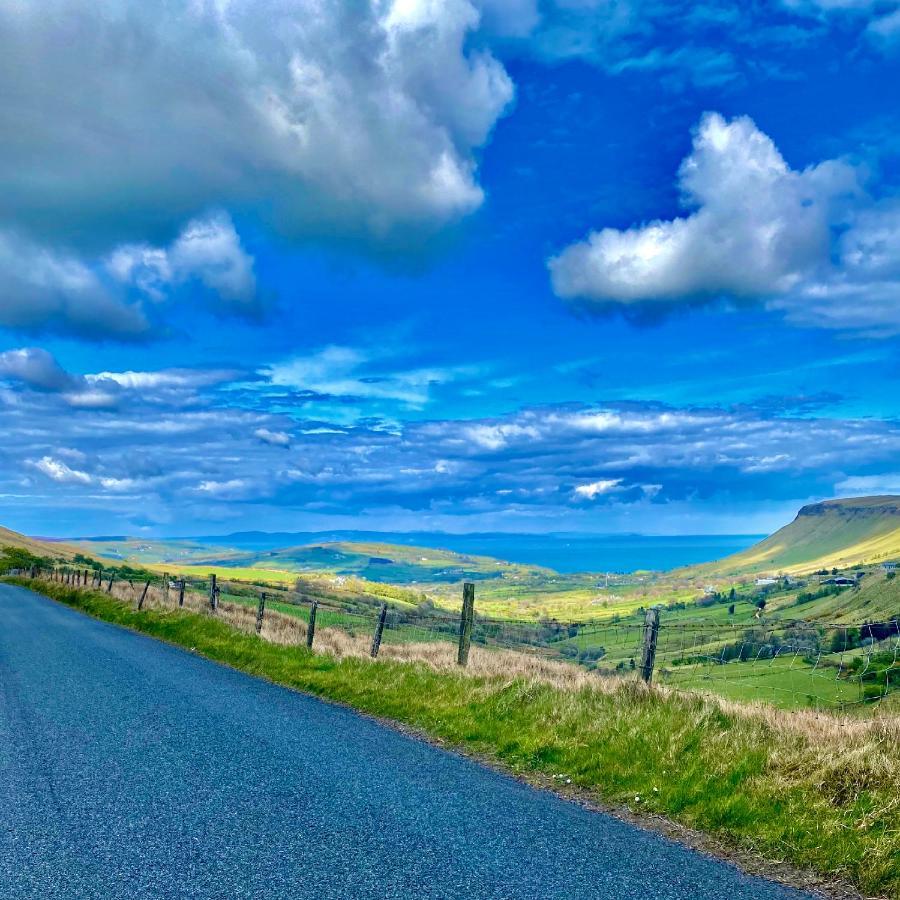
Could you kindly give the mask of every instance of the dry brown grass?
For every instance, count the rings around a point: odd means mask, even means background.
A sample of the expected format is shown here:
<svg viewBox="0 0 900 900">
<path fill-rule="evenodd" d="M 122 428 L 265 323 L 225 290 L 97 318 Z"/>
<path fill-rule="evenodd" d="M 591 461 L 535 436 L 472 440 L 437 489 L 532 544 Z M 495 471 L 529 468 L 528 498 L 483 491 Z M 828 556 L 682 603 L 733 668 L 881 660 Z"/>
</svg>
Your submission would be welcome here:
<svg viewBox="0 0 900 900">
<path fill-rule="evenodd" d="M 710 694 L 694 693 L 690 699 L 700 703 L 704 714 L 719 712 L 756 723 L 764 729 L 789 740 L 779 742 L 781 757 L 776 761 L 779 771 L 816 771 L 825 789 L 851 781 L 856 785 L 894 780 L 900 786 L 900 716 L 888 708 L 881 714 L 850 716 L 812 710 L 782 710 L 762 702 L 736 702 Z M 456 646 L 447 641 L 382 644 L 379 659 L 425 665 L 435 670 L 489 681 L 492 689 L 503 684 L 523 681 L 546 685 L 565 692 L 642 693 L 648 688 L 632 679 L 601 677 L 573 664 L 515 650 L 471 647 L 468 667 L 461 671 L 456 662 Z M 351 634 L 339 628 L 318 627 L 315 636 L 315 650 L 338 659 L 353 658 L 370 659 L 370 636 Z M 306 646 L 307 624 L 297 617 L 267 608 L 260 637 L 279 645 Z M 216 616 L 239 631 L 255 634 L 256 608 L 242 603 L 220 602 Z M 151 585 L 144 603 L 144 608 L 177 609 L 178 590 Z M 115 582 L 112 593 L 118 599 L 136 604 L 144 585 Z M 193 612 L 210 612 L 206 593 L 186 591 L 184 608 Z M 685 696 L 682 691 L 657 685 L 652 690 L 665 697 Z"/>
</svg>

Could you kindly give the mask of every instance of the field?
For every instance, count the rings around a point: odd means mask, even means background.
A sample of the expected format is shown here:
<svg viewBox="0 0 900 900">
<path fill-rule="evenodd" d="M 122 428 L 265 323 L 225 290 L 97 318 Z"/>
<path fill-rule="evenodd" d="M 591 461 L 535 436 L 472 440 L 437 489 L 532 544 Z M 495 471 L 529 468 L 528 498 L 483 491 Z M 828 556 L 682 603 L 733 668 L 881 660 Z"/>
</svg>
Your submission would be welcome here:
<svg viewBox="0 0 900 900">
<path fill-rule="evenodd" d="M 132 604 L 100 593 L 44 582 L 41 591 L 98 617 L 180 645 L 243 670 L 396 721 L 542 785 L 582 798 L 627 808 L 640 817 L 665 816 L 713 836 L 718 846 L 750 851 L 849 881 L 871 896 L 897 896 L 900 891 L 900 834 L 895 827 L 900 799 L 900 738 L 895 719 L 836 719 L 824 714 L 790 713 L 646 687 L 631 679 L 599 679 L 579 668 L 519 654 L 474 648 L 469 670 L 456 668 L 452 645 L 386 648 L 392 659 L 368 660 L 365 641 L 344 640 L 339 650 L 313 654 L 302 648 L 303 629 L 295 631 L 294 645 L 263 640 L 227 623 L 224 605 L 220 617 L 153 606 L 137 613 Z M 241 621 L 253 627 L 248 609 Z"/>
<path fill-rule="evenodd" d="M 849 667 L 863 640 L 859 626 L 866 622 L 890 622 L 900 616 L 900 582 L 874 564 L 844 570 L 855 579 L 852 587 L 828 587 L 822 574 L 782 577 L 760 585 L 752 575 L 715 573 L 790 539 L 807 557 L 815 540 L 859 539 L 861 528 L 890 530 L 896 517 L 893 506 L 877 499 L 864 502 L 820 505 L 750 551 L 719 563 L 667 572 L 639 572 L 628 574 L 562 574 L 543 568 L 430 548 L 374 542 L 326 542 L 307 546 L 249 551 L 191 541 L 146 542 L 105 539 L 81 543 L 82 552 L 101 549 L 112 566 L 136 566 L 158 574 L 186 577 L 202 587 L 214 572 L 227 598 L 252 606 L 261 591 L 269 593 L 269 604 L 302 621 L 311 598 L 323 603 L 323 616 L 338 616 L 346 630 L 370 631 L 378 606 L 389 604 L 388 640 L 400 642 L 443 640 L 453 631 L 460 604 L 462 580 L 476 583 L 477 632 L 483 643 L 523 649 L 608 674 L 634 670 L 639 659 L 645 609 L 655 606 L 662 608 L 656 678 L 684 689 L 710 691 L 732 699 L 760 699 L 785 708 L 831 708 L 873 700 L 883 673 L 883 694 L 895 692 L 893 669 L 866 672 L 867 684 Z M 896 644 L 871 644 L 866 653 L 898 653 Z M 847 628 L 848 645 L 835 652 L 840 626 Z M 141 576 L 137 569 L 118 576 L 137 581 Z"/>
</svg>

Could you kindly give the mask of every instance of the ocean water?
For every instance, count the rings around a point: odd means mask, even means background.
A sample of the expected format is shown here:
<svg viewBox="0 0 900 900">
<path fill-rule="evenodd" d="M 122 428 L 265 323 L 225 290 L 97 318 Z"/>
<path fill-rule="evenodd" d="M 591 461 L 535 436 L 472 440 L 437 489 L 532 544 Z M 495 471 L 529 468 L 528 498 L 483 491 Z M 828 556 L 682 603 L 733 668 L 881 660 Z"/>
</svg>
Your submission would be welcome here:
<svg viewBox="0 0 900 900">
<path fill-rule="evenodd" d="M 266 534 L 258 532 L 231 535 L 208 540 L 248 550 L 269 550 L 295 545 L 333 541 L 371 541 L 436 548 L 468 554 L 489 556 L 508 561 L 543 566 L 565 573 L 588 572 L 630 572 L 641 569 L 666 570 L 692 564 L 713 561 L 744 549 L 762 539 L 765 535 L 699 535 L 657 536 L 630 534 L 602 535 L 580 534 L 521 534 L 499 533 L 452 534 L 428 532 L 402 533 L 350 531 Z"/>
</svg>

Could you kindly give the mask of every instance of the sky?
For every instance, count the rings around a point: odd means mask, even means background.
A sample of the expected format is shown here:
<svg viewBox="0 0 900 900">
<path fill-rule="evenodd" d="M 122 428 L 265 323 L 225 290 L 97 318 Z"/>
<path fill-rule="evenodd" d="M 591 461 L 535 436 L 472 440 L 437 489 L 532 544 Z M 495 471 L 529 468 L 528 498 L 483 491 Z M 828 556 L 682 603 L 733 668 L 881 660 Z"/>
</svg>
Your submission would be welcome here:
<svg viewBox="0 0 900 900">
<path fill-rule="evenodd" d="M 335 529 L 546 532 L 763 533 L 784 524 L 806 501 L 900 491 L 900 1 L 792 0 L 747 3 L 584 0 L 59 0 L 0 0 L 0 416 L 0 523 L 39 535 L 175 535 Z"/>
</svg>

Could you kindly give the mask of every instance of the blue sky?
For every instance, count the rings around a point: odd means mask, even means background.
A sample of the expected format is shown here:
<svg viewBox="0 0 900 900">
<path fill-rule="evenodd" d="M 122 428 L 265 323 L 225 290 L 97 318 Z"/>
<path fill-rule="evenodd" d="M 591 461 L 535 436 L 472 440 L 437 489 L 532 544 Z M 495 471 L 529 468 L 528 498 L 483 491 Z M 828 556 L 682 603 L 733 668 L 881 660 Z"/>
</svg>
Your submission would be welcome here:
<svg viewBox="0 0 900 900">
<path fill-rule="evenodd" d="M 318 529 L 707 532 L 757 533 L 780 525 L 808 499 L 900 491 L 897 372 L 900 304 L 900 3 L 858 0 L 733 4 L 582 0 L 421 0 L 176 2 L 154 10 L 131 0 L 51 0 L 40 12 L 0 0 L 0 184 L 0 407 L 8 434 L 0 450 L 0 522 L 42 534 L 165 534 Z"/>
</svg>

